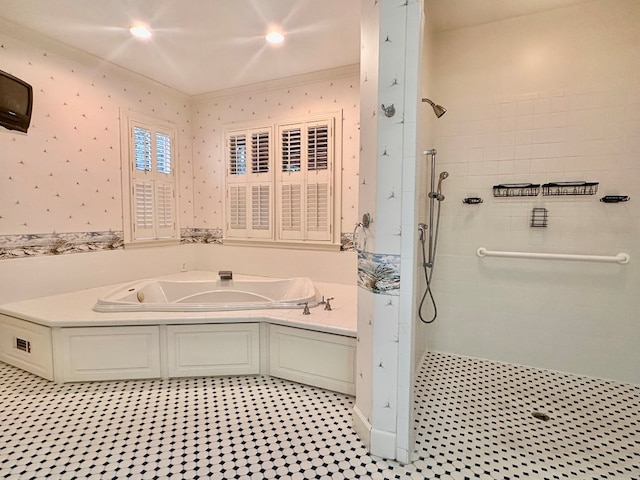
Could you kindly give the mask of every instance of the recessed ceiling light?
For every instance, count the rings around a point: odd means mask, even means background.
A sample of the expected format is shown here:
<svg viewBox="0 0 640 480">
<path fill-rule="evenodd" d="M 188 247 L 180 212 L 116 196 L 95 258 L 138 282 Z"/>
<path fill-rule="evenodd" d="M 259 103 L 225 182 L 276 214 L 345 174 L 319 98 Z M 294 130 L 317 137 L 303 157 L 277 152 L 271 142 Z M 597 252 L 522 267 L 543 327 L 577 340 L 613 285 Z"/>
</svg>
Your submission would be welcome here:
<svg viewBox="0 0 640 480">
<path fill-rule="evenodd" d="M 141 25 L 136 25 L 130 28 L 130 31 L 132 35 L 138 38 L 147 39 L 151 37 L 152 33 L 150 29 L 145 25 L 139 24 Z"/>
<path fill-rule="evenodd" d="M 265 38 L 269 43 L 278 44 L 283 42 L 284 40 L 284 35 L 277 31 L 272 31 L 267 34 Z"/>
</svg>

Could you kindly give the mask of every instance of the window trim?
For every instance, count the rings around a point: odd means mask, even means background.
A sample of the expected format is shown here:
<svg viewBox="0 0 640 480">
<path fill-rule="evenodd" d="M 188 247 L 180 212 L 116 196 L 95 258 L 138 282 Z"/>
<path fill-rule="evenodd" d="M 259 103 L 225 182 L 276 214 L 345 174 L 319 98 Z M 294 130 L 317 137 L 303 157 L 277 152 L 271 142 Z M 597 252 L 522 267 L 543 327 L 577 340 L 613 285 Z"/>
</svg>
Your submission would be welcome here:
<svg viewBox="0 0 640 480">
<path fill-rule="evenodd" d="M 123 227 L 125 248 L 180 244 L 179 199 L 179 170 L 178 161 L 179 153 L 177 124 L 134 111 L 120 109 L 120 143 Z M 173 179 L 171 183 L 174 193 L 174 225 L 171 237 L 163 237 L 136 239 L 134 231 L 134 207 L 136 199 L 133 190 L 135 183 L 135 156 L 131 149 L 133 144 L 131 137 L 134 125 L 145 125 L 156 131 L 169 135 L 172 140 L 172 149 L 173 153 L 171 175 Z M 154 214 L 158 211 L 154 205 Z"/>
<path fill-rule="evenodd" d="M 224 234 L 223 243 L 231 245 L 249 245 L 282 248 L 297 248 L 323 250 L 336 250 L 340 248 L 342 201 L 343 130 L 343 110 L 336 110 L 303 116 L 270 118 L 260 121 L 255 121 L 227 124 L 222 133 L 223 156 L 225 167 L 224 173 L 223 214 L 223 230 Z M 329 240 L 281 238 L 280 233 L 280 216 L 279 205 L 280 183 L 278 177 L 278 171 L 280 159 L 280 142 L 279 133 L 283 127 L 298 124 L 310 124 L 329 120 L 331 124 L 332 160 L 329 177 L 330 196 L 332 200 L 332 207 L 329 211 L 330 223 Z M 272 198 L 271 215 L 272 232 L 269 238 L 251 238 L 228 234 L 229 216 L 228 204 L 229 200 L 227 195 L 229 183 L 228 149 L 226 140 L 230 135 L 244 131 L 253 131 L 270 128 L 272 133 L 271 156 L 271 194 Z M 251 143 L 248 138 L 247 144 Z"/>
</svg>

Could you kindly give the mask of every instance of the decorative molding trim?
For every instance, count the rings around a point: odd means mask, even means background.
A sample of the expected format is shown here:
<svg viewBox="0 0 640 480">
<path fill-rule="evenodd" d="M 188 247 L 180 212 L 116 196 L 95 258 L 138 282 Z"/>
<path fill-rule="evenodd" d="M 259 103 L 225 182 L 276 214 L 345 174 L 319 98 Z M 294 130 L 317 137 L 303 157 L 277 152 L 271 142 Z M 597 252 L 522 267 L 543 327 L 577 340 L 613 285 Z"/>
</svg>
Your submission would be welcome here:
<svg viewBox="0 0 640 480">
<path fill-rule="evenodd" d="M 354 238 L 354 234 L 352 233 L 346 233 L 342 232 L 341 235 L 340 241 L 341 247 L 341 251 L 355 251 Z"/>
<path fill-rule="evenodd" d="M 107 231 L 64 233 L 7 235 L 0 236 L 0 259 L 20 258 L 47 255 L 56 255 L 74 253 L 82 253 L 103 250 L 112 250 L 124 248 L 123 231 Z"/>
<path fill-rule="evenodd" d="M 194 103 L 204 103 L 214 101 L 218 99 L 237 95 L 250 94 L 275 90 L 289 87 L 293 87 L 351 76 L 359 76 L 360 72 L 360 68 L 359 64 L 345 66 L 324 70 L 283 78 L 246 85 L 192 96 L 190 100 Z"/>
<path fill-rule="evenodd" d="M 390 254 L 379 254 L 367 252 L 358 252 L 358 285 L 361 287 L 374 293 L 388 295 L 399 296 L 400 288 L 400 255 Z"/>
<path fill-rule="evenodd" d="M 223 234 L 222 229 L 218 228 L 209 229 L 207 228 L 183 228 L 181 231 L 181 244 L 194 243 L 202 243 L 222 245 Z"/>
</svg>

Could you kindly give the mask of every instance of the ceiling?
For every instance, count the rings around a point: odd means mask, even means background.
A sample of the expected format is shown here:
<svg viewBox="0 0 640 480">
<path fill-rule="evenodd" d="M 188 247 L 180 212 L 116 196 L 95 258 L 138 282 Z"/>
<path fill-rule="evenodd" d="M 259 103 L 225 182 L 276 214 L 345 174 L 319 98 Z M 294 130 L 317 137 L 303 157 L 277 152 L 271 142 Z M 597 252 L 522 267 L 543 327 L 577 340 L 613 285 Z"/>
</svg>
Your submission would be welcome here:
<svg viewBox="0 0 640 480">
<path fill-rule="evenodd" d="M 0 0 L 0 16 L 13 23 L 70 45 L 162 83 L 189 95 L 193 95 L 358 63 L 360 50 L 360 2 L 379 0 L 163 0 Z M 424 0 L 436 32 L 500 20 L 594 0 Z M 146 22 L 154 32 L 152 39 L 145 41 L 136 40 L 129 34 L 129 27 L 136 22 Z M 286 36 L 285 43 L 276 46 L 268 45 L 263 39 L 271 27 L 278 27 Z"/>
</svg>

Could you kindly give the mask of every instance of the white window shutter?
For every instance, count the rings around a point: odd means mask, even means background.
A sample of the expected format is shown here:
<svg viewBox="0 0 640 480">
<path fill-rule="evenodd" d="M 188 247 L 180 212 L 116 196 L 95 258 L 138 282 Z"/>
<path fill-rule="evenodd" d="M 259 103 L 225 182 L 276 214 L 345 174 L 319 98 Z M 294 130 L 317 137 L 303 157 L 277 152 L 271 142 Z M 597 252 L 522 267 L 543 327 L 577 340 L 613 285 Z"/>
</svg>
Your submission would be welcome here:
<svg viewBox="0 0 640 480">
<path fill-rule="evenodd" d="M 169 183 L 160 182 L 156 182 L 156 196 L 155 200 L 156 212 L 156 238 L 176 238 L 175 217 L 176 204 L 175 199 L 175 189 L 173 185 Z"/>
<path fill-rule="evenodd" d="M 227 235 L 231 237 L 246 237 L 247 233 L 247 196 L 246 192 L 247 188 L 245 185 L 228 185 L 227 212 Z"/>
<path fill-rule="evenodd" d="M 333 143 L 332 134 L 332 126 L 330 122 L 307 123 L 306 130 L 306 164 L 307 168 L 306 175 L 306 235 L 308 240 L 325 241 L 331 240 L 332 234 L 331 229 L 333 204 L 331 184 L 332 178 Z"/>
<path fill-rule="evenodd" d="M 251 203 L 250 207 L 251 213 L 251 224 L 249 236 L 253 238 L 272 238 L 271 191 L 271 185 L 267 184 L 255 184 L 251 186 Z"/>
<path fill-rule="evenodd" d="M 331 242 L 335 236 L 332 224 L 334 220 L 334 159 L 336 114 L 310 117 L 305 121 L 277 124 L 273 127 L 259 127 L 226 132 L 228 164 L 226 180 L 227 196 L 227 235 L 238 238 L 278 240 L 297 242 L 308 241 L 322 243 Z M 242 184 L 246 188 L 246 203 L 245 234 L 235 229 L 239 201 L 233 189 Z M 243 160 L 243 175 L 238 170 L 241 156 Z"/>
<path fill-rule="evenodd" d="M 252 173 L 256 174 L 261 173 L 268 173 L 270 169 L 271 154 L 270 147 L 270 131 L 260 131 L 252 133 L 251 138 L 251 157 Z"/>
<path fill-rule="evenodd" d="M 139 125 L 135 125 L 132 132 L 133 140 L 133 162 L 136 171 L 145 172 L 152 172 L 152 137 L 151 130 Z"/>
<path fill-rule="evenodd" d="M 243 175 L 247 174 L 247 138 L 246 134 L 239 134 L 235 135 L 228 135 L 227 138 L 228 160 L 228 175 L 232 176 Z"/>
<path fill-rule="evenodd" d="M 325 123 L 324 124 L 312 125 L 308 126 L 307 131 L 307 168 L 309 171 L 322 170 L 327 170 L 329 167 L 329 125 Z"/>
<path fill-rule="evenodd" d="M 302 142 L 301 127 L 296 128 L 291 128 L 283 129 L 280 134 L 281 145 L 280 143 L 281 172 L 298 172 L 301 170 L 302 160 Z"/>
<path fill-rule="evenodd" d="M 153 182 L 146 180 L 138 180 L 134 182 L 133 193 L 134 200 L 133 205 L 134 209 L 133 216 L 133 234 L 134 240 L 146 240 L 155 238 L 154 217 L 154 201 Z"/>
<path fill-rule="evenodd" d="M 327 182 L 321 183 L 307 183 L 306 196 L 306 228 L 307 238 L 311 240 L 325 241 L 331 239 L 330 220 L 330 189 Z"/>
<path fill-rule="evenodd" d="M 288 240 L 298 240 L 302 239 L 303 228 L 302 221 L 302 207 L 303 203 L 302 192 L 302 187 L 301 183 L 281 183 L 279 186 L 280 191 L 279 200 L 279 216 L 280 220 L 279 224 L 280 228 L 279 233 L 280 238 Z"/>
<path fill-rule="evenodd" d="M 154 126 L 152 122 L 144 123 L 131 119 L 130 127 L 131 137 L 130 157 L 131 171 L 130 183 L 132 190 L 131 207 L 132 241 L 143 241 L 179 238 L 179 232 L 177 223 L 176 180 L 174 160 L 174 131 L 167 127 Z"/>
<path fill-rule="evenodd" d="M 156 155 L 155 154 L 156 162 L 156 172 L 166 175 L 171 175 L 173 166 L 172 145 L 171 136 L 162 132 L 156 132 L 156 141 L 155 145 Z"/>
</svg>

